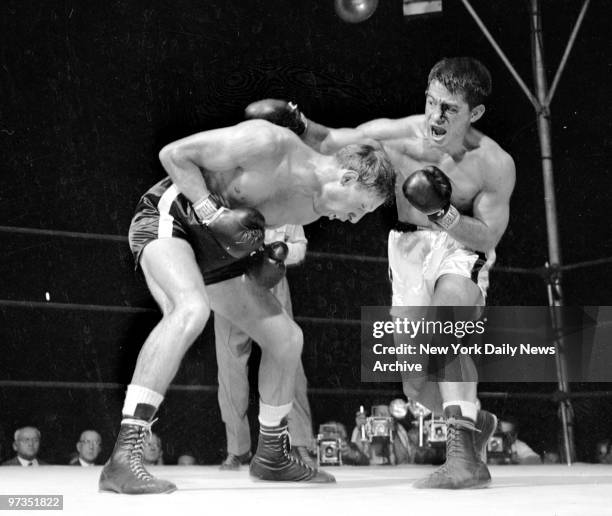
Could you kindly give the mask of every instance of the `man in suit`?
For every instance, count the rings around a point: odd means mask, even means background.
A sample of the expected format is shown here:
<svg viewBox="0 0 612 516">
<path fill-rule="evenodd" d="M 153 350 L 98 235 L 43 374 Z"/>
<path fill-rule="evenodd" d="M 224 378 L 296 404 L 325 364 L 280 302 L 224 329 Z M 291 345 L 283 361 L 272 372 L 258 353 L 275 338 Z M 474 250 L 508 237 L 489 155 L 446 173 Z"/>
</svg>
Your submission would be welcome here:
<svg viewBox="0 0 612 516">
<path fill-rule="evenodd" d="M 96 464 L 96 460 L 100 454 L 102 449 L 102 440 L 100 434 L 94 430 L 86 430 L 81 433 L 79 440 L 76 444 L 76 447 L 78 454 L 69 464 L 86 467 L 92 466 Z"/>
<path fill-rule="evenodd" d="M 13 448 L 18 455 L 2 463 L 2 466 L 33 466 L 48 465 L 44 462 L 37 458 L 40 446 L 41 433 L 36 427 L 27 426 L 16 430 L 14 436 Z"/>
</svg>

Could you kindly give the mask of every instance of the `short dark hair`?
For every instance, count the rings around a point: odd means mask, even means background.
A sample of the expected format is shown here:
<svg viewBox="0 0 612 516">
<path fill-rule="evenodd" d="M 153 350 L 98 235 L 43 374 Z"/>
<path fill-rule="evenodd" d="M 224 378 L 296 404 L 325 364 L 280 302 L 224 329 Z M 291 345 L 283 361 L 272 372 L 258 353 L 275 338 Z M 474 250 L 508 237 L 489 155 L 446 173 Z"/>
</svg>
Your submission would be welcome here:
<svg viewBox="0 0 612 516">
<path fill-rule="evenodd" d="M 372 189 L 387 202 L 394 198 L 395 192 L 395 188 L 396 172 L 387 154 L 381 147 L 377 148 L 371 145 L 361 144 L 351 144 L 340 149 L 335 155 L 339 163 L 342 168 L 354 171 L 358 174 L 357 182 L 367 189 Z"/>
<path fill-rule="evenodd" d="M 451 58 L 445 58 L 436 63 L 431 70 L 428 77 L 428 85 L 435 80 L 439 82 L 453 94 L 459 93 L 463 95 L 465 100 L 471 109 L 480 104 L 484 103 L 485 99 L 490 95 L 492 87 L 492 80 L 489 70 L 479 61 L 470 57 L 455 57 Z"/>
</svg>

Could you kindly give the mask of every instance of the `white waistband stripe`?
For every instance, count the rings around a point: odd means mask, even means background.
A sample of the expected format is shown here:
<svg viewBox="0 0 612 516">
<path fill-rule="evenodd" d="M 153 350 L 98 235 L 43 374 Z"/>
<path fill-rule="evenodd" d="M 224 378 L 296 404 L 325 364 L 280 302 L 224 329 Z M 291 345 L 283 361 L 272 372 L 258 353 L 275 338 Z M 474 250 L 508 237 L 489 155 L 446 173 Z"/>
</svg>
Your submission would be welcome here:
<svg viewBox="0 0 612 516">
<path fill-rule="evenodd" d="M 172 236 L 173 223 L 174 219 L 172 215 L 170 215 L 170 209 L 173 202 L 176 198 L 179 192 L 177 187 L 174 184 L 166 190 L 159 200 L 158 206 L 160 217 L 158 231 L 158 238 L 168 238 Z"/>
</svg>

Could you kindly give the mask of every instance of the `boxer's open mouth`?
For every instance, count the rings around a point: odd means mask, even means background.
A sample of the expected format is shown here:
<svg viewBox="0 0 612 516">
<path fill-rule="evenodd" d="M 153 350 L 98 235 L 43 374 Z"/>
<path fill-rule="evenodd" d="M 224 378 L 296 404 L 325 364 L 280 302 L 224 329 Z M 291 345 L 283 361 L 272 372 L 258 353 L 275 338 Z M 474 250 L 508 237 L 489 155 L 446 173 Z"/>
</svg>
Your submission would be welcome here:
<svg viewBox="0 0 612 516">
<path fill-rule="evenodd" d="M 444 136 L 447 132 L 444 128 L 437 126 L 431 125 L 431 134 L 435 137 L 440 137 Z"/>
</svg>

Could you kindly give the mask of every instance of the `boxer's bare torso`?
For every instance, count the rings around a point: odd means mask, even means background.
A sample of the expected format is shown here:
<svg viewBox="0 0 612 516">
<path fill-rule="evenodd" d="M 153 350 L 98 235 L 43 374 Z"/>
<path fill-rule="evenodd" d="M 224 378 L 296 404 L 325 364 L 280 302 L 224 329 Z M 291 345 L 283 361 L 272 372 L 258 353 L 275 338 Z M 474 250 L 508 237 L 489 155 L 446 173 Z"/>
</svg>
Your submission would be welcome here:
<svg viewBox="0 0 612 516">
<path fill-rule="evenodd" d="M 432 226 L 426 216 L 411 205 L 402 193 L 401 188 L 404 180 L 415 171 L 429 165 L 435 165 L 447 175 L 452 185 L 452 203 L 462 213 L 472 216 L 474 203 L 480 193 L 494 190 L 501 186 L 497 172 L 498 164 L 509 157 L 494 140 L 471 127 L 466 135 L 462 152 L 452 155 L 430 144 L 423 128 L 425 121 L 424 114 L 404 119 L 402 125 L 397 125 L 397 136 L 383 141 L 383 145 L 401 178 L 397 183 L 396 197 L 398 214 L 400 220 L 422 226 Z"/>
<path fill-rule="evenodd" d="M 171 144 L 181 155 L 172 155 L 172 149 L 161 150 L 160 158 L 166 169 L 184 195 L 194 202 L 207 191 L 221 199 L 222 204 L 230 208 L 243 207 L 255 208 L 264 216 L 267 226 L 273 227 L 285 224 L 308 224 L 323 216 L 334 216 L 322 201 L 326 184 L 338 181 L 341 174 L 334 156 L 323 155 L 303 144 L 297 136 L 285 129 L 261 120 L 252 120 L 230 127 L 197 134 Z M 358 216 L 373 210 L 384 201 L 372 195 L 365 195 L 362 201 L 350 209 Z M 199 178 L 194 178 L 193 167 L 200 170 Z M 344 213 L 338 213 L 337 218 L 348 220 Z M 184 169 L 192 174 L 180 174 Z"/>
<path fill-rule="evenodd" d="M 291 133 L 283 132 L 279 135 L 275 129 L 268 127 L 255 138 L 264 143 L 264 149 L 253 153 L 247 148 L 233 150 L 244 154 L 240 165 L 236 167 L 202 170 L 208 189 L 222 199 L 223 204 L 230 208 L 241 207 L 255 207 L 264 217 L 268 226 L 274 226 L 285 223 L 298 224 L 307 224 L 319 218 L 314 208 L 314 199 L 319 193 L 319 187 L 313 176 L 314 161 L 321 166 L 312 150 L 301 145 L 299 139 Z"/>
</svg>

